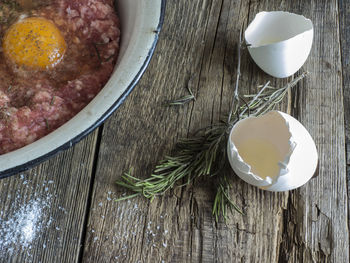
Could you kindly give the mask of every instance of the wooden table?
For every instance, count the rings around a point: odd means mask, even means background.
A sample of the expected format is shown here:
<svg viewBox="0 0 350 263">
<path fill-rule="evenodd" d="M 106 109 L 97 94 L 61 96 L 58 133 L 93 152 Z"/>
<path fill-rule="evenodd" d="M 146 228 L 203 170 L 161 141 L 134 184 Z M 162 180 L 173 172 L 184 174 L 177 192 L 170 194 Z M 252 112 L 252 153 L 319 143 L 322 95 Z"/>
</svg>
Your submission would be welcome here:
<svg viewBox="0 0 350 263">
<path fill-rule="evenodd" d="M 167 3 L 165 22 L 156 51 L 146 72 L 130 96 L 105 124 L 81 142 L 29 171 L 0 181 L 0 226 L 1 262 L 349 262 L 348 167 L 350 159 L 345 157 L 349 140 L 350 64 L 350 4 L 346 1 L 294 1 L 174 0 Z M 187 136 L 199 128 L 217 121 L 221 115 L 227 113 L 232 95 L 236 73 L 238 31 L 242 22 L 252 20 L 256 13 L 264 10 L 285 10 L 304 15 L 312 20 L 315 26 L 313 49 L 303 69 L 312 72 L 292 94 L 292 112 L 307 128 L 315 140 L 319 152 L 320 174 L 304 186 L 288 193 L 273 193 L 260 190 L 243 182 L 232 174 L 232 198 L 245 212 L 245 216 L 235 213 L 225 222 L 216 223 L 211 214 L 214 192 L 210 183 L 204 178 L 182 189 L 177 188 L 151 202 L 141 197 L 120 202 L 113 201 L 125 192 L 114 182 L 132 166 L 134 175 L 143 178 L 149 175 L 158 160 L 171 151 L 178 138 Z M 256 86 L 270 80 L 274 86 L 281 86 L 289 81 L 273 79 L 261 71 L 244 51 L 242 55 L 242 73 L 240 88 L 242 94 L 256 91 Z M 164 107 L 163 102 L 186 94 L 188 85 L 194 92 L 198 100 L 180 107 Z M 19 226 L 18 236 L 9 237 L 15 225 Z M 34 225 L 24 219 L 33 215 Z M 20 238 L 22 229 L 27 236 Z M 285 111 L 287 101 L 280 108 Z"/>
</svg>

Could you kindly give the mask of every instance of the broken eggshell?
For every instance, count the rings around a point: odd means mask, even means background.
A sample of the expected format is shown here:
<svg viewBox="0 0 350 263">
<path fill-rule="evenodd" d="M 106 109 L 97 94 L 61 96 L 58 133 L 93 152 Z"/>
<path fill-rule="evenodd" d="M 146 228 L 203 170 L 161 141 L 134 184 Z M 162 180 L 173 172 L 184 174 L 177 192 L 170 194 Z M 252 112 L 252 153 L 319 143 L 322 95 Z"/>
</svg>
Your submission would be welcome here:
<svg viewBox="0 0 350 263">
<path fill-rule="evenodd" d="M 245 40 L 248 46 L 248 50 L 252 58 L 261 69 L 270 75 L 277 78 L 284 78 L 292 75 L 302 67 L 306 60 L 311 50 L 313 39 L 313 25 L 310 19 L 305 18 L 304 16 L 282 11 L 275 11 L 271 12 L 259 12 L 251 23 L 250 23 L 245 32 Z"/>
<path fill-rule="evenodd" d="M 294 189 L 301 186 L 311 179 L 316 171 L 318 160 L 317 150 L 314 142 L 311 136 L 304 126 L 297 120 L 288 114 L 277 111 L 271 111 L 260 117 L 248 117 L 236 123 L 231 130 L 228 142 L 228 158 L 232 168 L 238 176 L 246 182 L 265 190 L 274 191 L 286 191 Z M 265 167 L 264 172 L 270 171 L 270 174 L 259 175 L 254 173 L 254 163 L 259 163 Z M 245 145 L 251 147 L 250 151 L 244 150 Z M 245 154 L 250 154 L 250 156 L 241 157 Z M 243 150 L 247 152 L 243 155 Z M 247 159 L 252 165 L 248 164 Z M 267 149 L 264 145 L 268 145 Z M 272 150 L 276 151 L 275 154 Z"/>
</svg>

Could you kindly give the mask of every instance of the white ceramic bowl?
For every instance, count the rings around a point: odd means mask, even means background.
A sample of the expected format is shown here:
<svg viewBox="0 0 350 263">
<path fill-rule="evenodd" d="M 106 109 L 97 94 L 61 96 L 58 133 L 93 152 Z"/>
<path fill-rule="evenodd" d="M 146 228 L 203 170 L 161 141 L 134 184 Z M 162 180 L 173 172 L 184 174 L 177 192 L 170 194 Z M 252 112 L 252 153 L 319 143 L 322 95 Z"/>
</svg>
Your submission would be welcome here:
<svg viewBox="0 0 350 263">
<path fill-rule="evenodd" d="M 119 107 L 136 84 L 142 75 L 148 64 L 153 53 L 158 39 L 158 35 L 163 22 L 165 9 L 165 0 L 117 0 L 117 10 L 121 23 L 121 39 L 119 56 L 113 73 L 109 81 L 96 97 L 79 113 L 73 118 L 55 131 L 33 143 L 24 147 L 6 154 L 0 155 L 0 179 L 27 169 L 38 163 L 43 161 L 54 154 L 68 148 L 79 141 L 96 128 Z"/>
</svg>

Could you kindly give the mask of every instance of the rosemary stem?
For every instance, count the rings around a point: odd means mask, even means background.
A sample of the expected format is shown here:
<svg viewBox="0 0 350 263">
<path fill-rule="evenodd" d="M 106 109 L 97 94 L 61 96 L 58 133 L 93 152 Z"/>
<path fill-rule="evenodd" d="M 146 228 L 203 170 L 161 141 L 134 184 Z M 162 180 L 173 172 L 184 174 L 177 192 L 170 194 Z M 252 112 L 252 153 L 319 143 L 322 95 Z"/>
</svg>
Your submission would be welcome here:
<svg viewBox="0 0 350 263">
<path fill-rule="evenodd" d="M 241 53 L 242 39 L 244 23 L 242 23 L 240 30 L 239 38 L 239 42 L 237 46 L 237 55 L 238 59 L 237 64 L 237 71 L 235 87 L 234 96 L 232 100 L 229 114 L 228 118 L 227 123 L 230 123 L 231 122 L 232 114 L 238 109 L 239 105 L 239 90 L 238 92 L 239 86 L 239 81 L 241 74 L 240 68 L 241 66 Z M 234 107 L 236 103 L 236 109 L 234 112 Z"/>
<path fill-rule="evenodd" d="M 142 194 L 140 193 L 137 193 L 133 194 L 121 197 L 115 200 L 117 202 L 129 199 L 131 199 L 140 195 Z"/>
<path fill-rule="evenodd" d="M 257 100 L 265 90 L 268 86 L 270 83 L 270 81 L 268 81 L 263 87 L 255 96 L 248 105 L 248 107 L 247 107 L 241 112 L 240 116 L 242 117 L 246 111 L 250 109 L 250 108 Z"/>
</svg>

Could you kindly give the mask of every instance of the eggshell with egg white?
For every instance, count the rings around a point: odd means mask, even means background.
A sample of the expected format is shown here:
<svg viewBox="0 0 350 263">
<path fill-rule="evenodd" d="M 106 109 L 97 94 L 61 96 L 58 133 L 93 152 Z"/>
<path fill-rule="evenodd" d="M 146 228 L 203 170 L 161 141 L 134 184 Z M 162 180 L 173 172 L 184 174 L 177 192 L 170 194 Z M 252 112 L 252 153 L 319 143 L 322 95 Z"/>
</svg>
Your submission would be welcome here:
<svg viewBox="0 0 350 263">
<path fill-rule="evenodd" d="M 302 186 L 312 178 L 316 171 L 318 163 L 318 155 L 316 146 L 311 136 L 304 126 L 297 120 L 288 114 L 278 111 L 271 111 L 260 117 L 248 117 L 236 123 L 231 130 L 228 142 L 228 157 L 231 167 L 240 178 L 246 182 L 265 190 L 274 191 L 288 191 Z M 259 138 L 259 140 L 264 140 L 274 145 L 281 154 L 282 158 L 278 162 L 279 169 L 277 174 L 262 178 L 252 172 L 252 167 L 242 159 L 237 146 L 240 142 L 254 138 Z"/>
<path fill-rule="evenodd" d="M 268 74 L 277 78 L 284 78 L 292 75 L 302 67 L 309 55 L 312 46 L 313 38 L 313 25 L 311 20 L 304 17 L 304 16 L 282 11 L 275 11 L 271 12 L 259 12 L 251 23 L 250 23 L 245 32 L 245 40 L 248 46 L 248 50 L 252 58 L 259 67 Z"/>
</svg>

